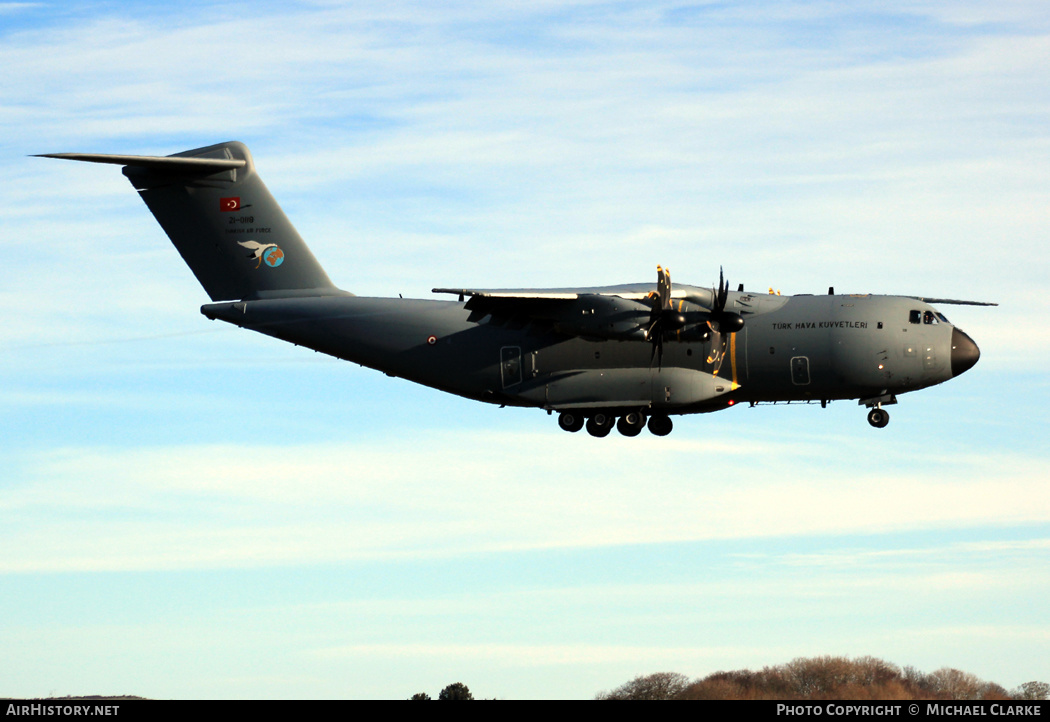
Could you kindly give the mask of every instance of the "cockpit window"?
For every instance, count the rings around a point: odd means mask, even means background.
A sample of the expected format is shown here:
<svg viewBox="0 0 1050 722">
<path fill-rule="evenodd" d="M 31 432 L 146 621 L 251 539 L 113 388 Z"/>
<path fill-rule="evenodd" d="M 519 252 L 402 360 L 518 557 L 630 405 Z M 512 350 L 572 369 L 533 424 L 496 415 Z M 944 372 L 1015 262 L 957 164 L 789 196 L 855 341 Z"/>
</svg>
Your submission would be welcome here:
<svg viewBox="0 0 1050 722">
<path fill-rule="evenodd" d="M 948 319 L 943 314 L 939 312 L 935 312 L 937 317 L 939 318 L 941 322 L 946 323 L 950 323 Z"/>
<path fill-rule="evenodd" d="M 911 310 L 909 314 L 909 319 L 910 323 L 915 324 L 919 324 L 921 321 L 921 312 L 918 310 Z"/>
<path fill-rule="evenodd" d="M 923 313 L 923 323 L 927 325 L 936 324 L 940 323 L 938 319 L 933 311 L 928 310 Z"/>
</svg>

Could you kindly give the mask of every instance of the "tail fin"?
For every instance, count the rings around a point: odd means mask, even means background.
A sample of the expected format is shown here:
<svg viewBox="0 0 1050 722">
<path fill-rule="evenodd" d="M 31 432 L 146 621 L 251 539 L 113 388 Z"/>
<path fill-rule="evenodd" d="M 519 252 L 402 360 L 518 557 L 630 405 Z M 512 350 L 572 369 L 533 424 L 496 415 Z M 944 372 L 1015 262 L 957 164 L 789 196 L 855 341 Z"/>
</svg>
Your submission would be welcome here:
<svg viewBox="0 0 1050 722">
<path fill-rule="evenodd" d="M 45 156 L 124 165 L 122 169 L 213 301 L 345 294 L 334 286 L 258 175 L 248 148 L 240 142 L 228 142 L 163 157 L 90 154 L 50 154 Z"/>
</svg>

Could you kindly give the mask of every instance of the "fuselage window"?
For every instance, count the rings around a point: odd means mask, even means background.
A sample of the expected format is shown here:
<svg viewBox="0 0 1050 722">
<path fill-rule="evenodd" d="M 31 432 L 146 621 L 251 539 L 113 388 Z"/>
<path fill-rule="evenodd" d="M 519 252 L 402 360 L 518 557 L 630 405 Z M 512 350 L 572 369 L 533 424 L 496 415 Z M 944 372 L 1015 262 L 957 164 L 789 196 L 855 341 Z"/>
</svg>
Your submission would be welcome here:
<svg viewBox="0 0 1050 722">
<path fill-rule="evenodd" d="M 921 321 L 921 312 L 918 310 L 911 310 L 909 315 L 909 319 L 910 323 L 915 324 L 919 324 Z"/>
</svg>

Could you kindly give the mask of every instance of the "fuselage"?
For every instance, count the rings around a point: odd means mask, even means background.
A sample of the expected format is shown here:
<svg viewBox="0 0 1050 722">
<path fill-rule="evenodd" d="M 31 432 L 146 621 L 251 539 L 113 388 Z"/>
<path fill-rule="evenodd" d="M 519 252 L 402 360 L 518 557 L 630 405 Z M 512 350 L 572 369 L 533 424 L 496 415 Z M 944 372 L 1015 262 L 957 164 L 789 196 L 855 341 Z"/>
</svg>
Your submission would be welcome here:
<svg viewBox="0 0 1050 722">
<path fill-rule="evenodd" d="M 741 331 L 701 342 L 667 342 L 658 361 L 647 341 L 572 337 L 528 324 L 510 325 L 489 317 L 472 321 L 462 302 L 335 296 L 210 304 L 202 308 L 203 314 L 438 389 L 489 403 L 555 409 L 604 410 L 618 415 L 634 409 L 644 413 L 683 414 L 719 410 L 739 402 L 808 401 L 855 399 L 890 402 L 895 395 L 944 382 L 973 365 L 979 354 L 976 345 L 933 307 L 914 298 L 864 295 L 785 296 L 768 294 L 731 293 L 728 304 L 746 320 Z"/>
</svg>

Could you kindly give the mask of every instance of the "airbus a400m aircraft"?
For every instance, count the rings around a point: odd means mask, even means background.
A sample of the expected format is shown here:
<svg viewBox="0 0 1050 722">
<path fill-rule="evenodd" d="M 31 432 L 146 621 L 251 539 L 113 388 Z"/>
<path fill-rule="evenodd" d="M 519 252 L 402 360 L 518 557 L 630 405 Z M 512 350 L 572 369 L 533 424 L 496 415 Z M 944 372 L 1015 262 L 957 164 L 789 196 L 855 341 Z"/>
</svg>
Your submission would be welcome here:
<svg viewBox="0 0 1050 722">
<path fill-rule="evenodd" d="M 785 296 L 730 290 L 721 276 L 717 288 L 672 285 L 669 271 L 658 267 L 656 282 L 607 287 L 536 290 L 433 289 L 457 297 L 451 301 L 359 297 L 335 287 L 262 182 L 246 145 L 229 142 L 162 157 L 67 153 L 44 156 L 119 165 L 213 301 L 200 309 L 205 315 L 460 396 L 494 404 L 539 408 L 556 413 L 562 429 L 605 437 L 615 425 L 621 434 L 634 437 L 645 427 L 660 437 L 671 432 L 673 415 L 718 411 L 740 403 L 860 401 L 873 427 L 886 427 L 889 417 L 884 407 L 897 402 L 897 395 L 944 382 L 970 369 L 980 357 L 977 345 L 931 304 L 995 305 L 945 299 L 837 294 Z"/>
</svg>

